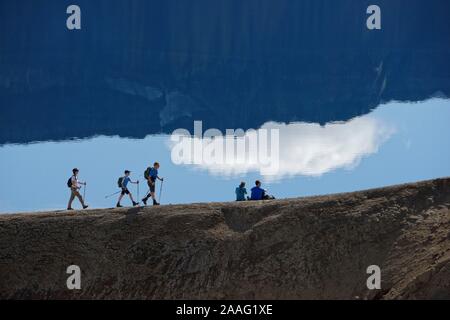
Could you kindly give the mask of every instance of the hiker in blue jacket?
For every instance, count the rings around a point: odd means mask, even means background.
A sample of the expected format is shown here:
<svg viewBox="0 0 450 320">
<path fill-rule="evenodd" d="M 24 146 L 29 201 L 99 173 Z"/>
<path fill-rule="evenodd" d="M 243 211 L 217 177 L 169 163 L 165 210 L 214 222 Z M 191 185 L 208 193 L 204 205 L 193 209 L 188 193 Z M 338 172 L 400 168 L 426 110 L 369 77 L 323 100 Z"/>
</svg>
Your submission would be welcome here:
<svg viewBox="0 0 450 320">
<path fill-rule="evenodd" d="M 237 187 L 235 191 L 236 195 L 236 201 L 245 201 L 246 199 L 247 190 L 246 190 L 245 186 L 245 182 L 241 182 L 239 186 Z"/>
<path fill-rule="evenodd" d="M 251 200 L 263 200 L 265 196 L 265 190 L 261 188 L 261 182 L 258 180 L 256 180 L 255 185 L 256 186 L 251 189 Z"/>
<path fill-rule="evenodd" d="M 256 186 L 251 189 L 251 200 L 271 200 L 276 198 L 274 196 L 268 195 L 266 190 L 261 188 L 261 182 L 258 180 L 256 180 L 255 185 Z"/>
<path fill-rule="evenodd" d="M 149 187 L 149 191 L 150 191 L 142 201 L 146 206 L 147 204 L 147 200 L 151 197 L 153 200 L 153 205 L 159 205 L 159 204 L 156 200 L 155 189 L 156 181 L 157 179 L 161 181 L 165 180 L 164 179 L 159 177 L 158 174 L 158 170 L 160 166 L 158 162 L 155 162 L 153 166 L 146 169 L 145 173 L 144 171 L 144 176 L 147 181 L 147 183 Z"/>
<path fill-rule="evenodd" d="M 140 202 L 135 202 L 131 193 L 128 189 L 127 187 L 128 183 L 138 184 L 139 182 L 138 180 L 134 182 L 134 181 L 131 180 L 130 176 L 131 172 L 129 170 L 125 170 L 124 174 L 126 174 L 118 180 L 119 186 L 122 190 L 117 203 L 116 207 L 122 207 L 120 203 L 121 200 L 125 194 L 129 195 L 130 198 L 133 204 L 133 206 L 137 206 Z"/>
</svg>

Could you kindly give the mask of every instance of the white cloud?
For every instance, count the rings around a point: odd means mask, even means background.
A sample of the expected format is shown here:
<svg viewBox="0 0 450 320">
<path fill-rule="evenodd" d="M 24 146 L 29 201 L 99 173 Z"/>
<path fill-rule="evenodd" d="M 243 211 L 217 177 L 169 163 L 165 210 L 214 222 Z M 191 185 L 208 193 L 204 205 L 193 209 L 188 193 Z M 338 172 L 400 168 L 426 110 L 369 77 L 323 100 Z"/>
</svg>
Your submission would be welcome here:
<svg viewBox="0 0 450 320">
<path fill-rule="evenodd" d="M 279 129 L 279 141 L 278 156 L 272 154 L 270 161 L 278 161 L 275 171 L 267 170 L 267 166 L 256 161 L 249 161 L 249 149 L 237 153 L 235 161 L 218 163 L 211 163 L 203 162 L 191 165 L 199 169 L 207 170 L 211 173 L 229 176 L 241 175 L 250 172 L 257 172 L 269 180 L 275 180 L 283 177 L 300 175 L 311 176 L 318 176 L 339 168 L 350 168 L 358 165 L 363 157 L 377 152 L 379 147 L 393 134 L 394 130 L 380 120 L 369 115 L 352 119 L 346 122 L 329 123 L 324 126 L 312 123 L 293 123 L 289 124 L 270 122 L 264 124 L 260 129 Z M 208 145 L 210 140 L 204 138 L 199 141 L 204 146 Z M 184 142 L 190 145 L 195 139 L 190 137 Z M 248 139 L 249 132 L 245 132 Z"/>
</svg>

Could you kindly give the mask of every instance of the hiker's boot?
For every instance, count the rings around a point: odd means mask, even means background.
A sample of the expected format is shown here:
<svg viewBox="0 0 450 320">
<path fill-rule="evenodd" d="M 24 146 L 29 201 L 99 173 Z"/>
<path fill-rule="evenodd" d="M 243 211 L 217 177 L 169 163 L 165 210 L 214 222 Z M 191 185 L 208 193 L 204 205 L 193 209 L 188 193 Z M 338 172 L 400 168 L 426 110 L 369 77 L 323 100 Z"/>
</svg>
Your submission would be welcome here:
<svg viewBox="0 0 450 320">
<path fill-rule="evenodd" d="M 119 202 L 118 204 L 117 202 L 116 206 L 117 208 L 121 208 L 122 207 Z"/>
<path fill-rule="evenodd" d="M 85 209 L 89 207 L 88 205 L 83 205 L 83 209 Z"/>
<path fill-rule="evenodd" d="M 143 198 L 142 201 L 146 207 L 147 204 L 147 198 Z"/>
<path fill-rule="evenodd" d="M 70 207 L 66 209 L 70 211 L 73 210 L 74 210 L 74 209 Z"/>
<path fill-rule="evenodd" d="M 139 202 L 134 202 L 133 200 L 133 206 L 135 206 L 139 205 Z"/>
<path fill-rule="evenodd" d="M 154 198 L 153 201 L 153 205 L 157 205 L 155 206 L 160 205 Z"/>
</svg>

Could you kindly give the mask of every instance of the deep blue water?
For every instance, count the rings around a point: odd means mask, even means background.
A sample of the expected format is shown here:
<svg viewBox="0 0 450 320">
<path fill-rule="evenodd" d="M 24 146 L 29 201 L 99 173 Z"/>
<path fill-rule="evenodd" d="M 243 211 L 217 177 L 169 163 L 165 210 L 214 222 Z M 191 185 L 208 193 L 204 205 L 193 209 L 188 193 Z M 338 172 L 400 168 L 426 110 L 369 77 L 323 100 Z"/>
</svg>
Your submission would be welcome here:
<svg viewBox="0 0 450 320">
<path fill-rule="evenodd" d="M 72 1 L 1 0 L 0 5 L 0 178 L 0 212 L 58 209 L 67 207 L 68 192 L 65 184 L 73 167 L 79 167 L 81 180 L 88 180 L 87 201 L 93 207 L 112 207 L 116 198 L 105 199 L 105 195 L 116 192 L 116 180 L 126 168 L 133 171 L 132 177 L 140 180 L 144 169 L 155 161 L 161 162 L 161 174 L 165 179 L 162 203 L 181 203 L 234 200 L 234 187 L 243 179 L 249 187 L 259 178 L 275 197 L 291 197 L 349 191 L 450 175 L 448 130 L 450 85 L 450 1 L 392 0 L 364 1 L 344 0 L 216 1 L 78 0 L 82 15 L 82 30 L 70 31 L 66 28 L 66 8 Z M 171 132 L 180 128 L 193 132 L 195 121 L 202 121 L 204 129 L 277 129 L 279 133 L 278 169 L 268 174 L 260 164 L 242 163 L 177 165 L 171 156 Z M 382 14 L 382 30 L 366 29 L 368 4 L 379 4 Z M 193 143 L 208 144 L 192 139 Z"/>
</svg>

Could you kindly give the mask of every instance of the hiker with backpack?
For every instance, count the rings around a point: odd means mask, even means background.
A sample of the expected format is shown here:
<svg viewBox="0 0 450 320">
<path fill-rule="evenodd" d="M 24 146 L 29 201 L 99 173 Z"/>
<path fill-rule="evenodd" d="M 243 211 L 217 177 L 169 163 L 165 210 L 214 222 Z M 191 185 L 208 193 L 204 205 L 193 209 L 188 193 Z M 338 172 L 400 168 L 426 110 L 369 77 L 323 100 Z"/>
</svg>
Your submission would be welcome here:
<svg viewBox="0 0 450 320">
<path fill-rule="evenodd" d="M 153 200 L 153 205 L 158 205 L 160 204 L 156 201 L 155 190 L 156 184 L 156 180 L 164 181 L 164 179 L 159 177 L 158 174 L 158 170 L 160 166 L 158 162 L 155 162 L 153 166 L 154 167 L 149 167 L 145 170 L 144 175 L 144 177 L 147 181 L 147 183 L 149 187 L 149 192 L 146 196 L 146 197 L 142 199 L 142 201 L 146 206 L 147 204 L 147 200 L 151 197 Z"/>
<path fill-rule="evenodd" d="M 241 182 L 239 186 L 235 189 L 236 197 L 236 201 L 246 201 L 246 197 L 247 191 L 245 187 L 245 182 Z"/>
<path fill-rule="evenodd" d="M 81 182 L 78 180 L 78 176 L 79 170 L 75 167 L 72 171 L 73 175 L 71 176 L 67 182 L 67 186 L 71 189 L 71 194 L 67 209 L 68 210 L 73 210 L 72 205 L 73 200 L 74 200 L 76 196 L 79 200 L 84 210 L 85 209 L 89 206 L 85 204 L 83 198 L 79 192 L 79 189 L 81 189 L 81 185 L 87 186 L 86 182 Z"/>
<path fill-rule="evenodd" d="M 122 189 L 116 205 L 116 207 L 122 207 L 120 203 L 125 194 L 129 195 L 131 202 L 132 200 L 133 206 L 135 206 L 139 205 L 139 202 L 135 202 L 131 193 L 128 189 L 127 187 L 128 183 L 137 184 L 139 184 L 139 180 L 135 181 L 132 181 L 130 177 L 131 172 L 129 170 L 125 170 L 124 175 L 124 176 L 119 178 L 118 181 L 118 187 Z"/>
</svg>

